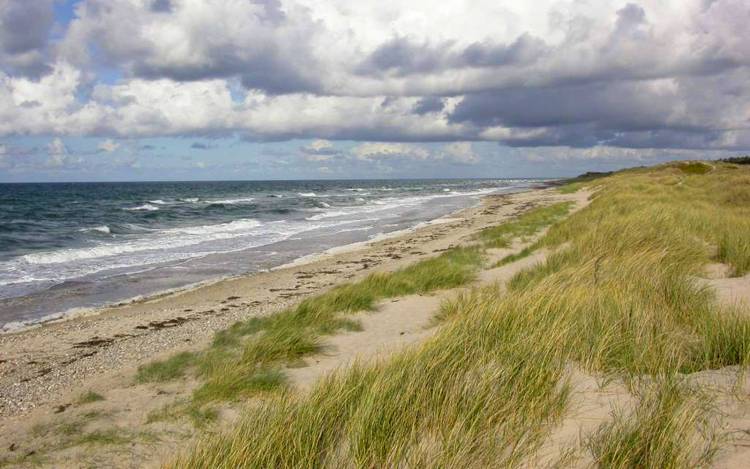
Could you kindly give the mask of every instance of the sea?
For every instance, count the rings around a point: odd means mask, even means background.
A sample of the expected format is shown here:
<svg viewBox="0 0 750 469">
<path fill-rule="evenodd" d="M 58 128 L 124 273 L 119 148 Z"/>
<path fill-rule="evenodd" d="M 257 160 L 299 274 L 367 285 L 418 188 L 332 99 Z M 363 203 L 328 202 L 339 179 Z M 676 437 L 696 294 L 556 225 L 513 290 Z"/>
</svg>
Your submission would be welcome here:
<svg viewBox="0 0 750 469">
<path fill-rule="evenodd" d="M 98 307 L 231 276 L 266 270 L 339 246 L 385 237 L 478 203 L 482 195 L 523 191 L 544 181 L 537 179 L 475 179 L 463 180 L 222 181 L 206 182 L 32 183 L 0 184 L 0 329 L 7 331 L 88 308 Z"/>
</svg>

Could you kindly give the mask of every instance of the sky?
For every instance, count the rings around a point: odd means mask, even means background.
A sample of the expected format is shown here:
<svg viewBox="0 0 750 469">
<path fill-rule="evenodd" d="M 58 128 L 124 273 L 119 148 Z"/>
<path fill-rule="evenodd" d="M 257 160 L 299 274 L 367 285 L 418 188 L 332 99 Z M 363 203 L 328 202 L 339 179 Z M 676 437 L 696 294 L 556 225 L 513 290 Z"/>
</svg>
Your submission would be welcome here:
<svg viewBox="0 0 750 469">
<path fill-rule="evenodd" d="M 679 159 L 713 159 L 750 153 L 750 1 L 744 0 L 539 0 L 531 1 L 467 0 L 137 0 L 0 0 L 0 182 L 68 181 L 474 177 L 559 177 Z"/>
</svg>

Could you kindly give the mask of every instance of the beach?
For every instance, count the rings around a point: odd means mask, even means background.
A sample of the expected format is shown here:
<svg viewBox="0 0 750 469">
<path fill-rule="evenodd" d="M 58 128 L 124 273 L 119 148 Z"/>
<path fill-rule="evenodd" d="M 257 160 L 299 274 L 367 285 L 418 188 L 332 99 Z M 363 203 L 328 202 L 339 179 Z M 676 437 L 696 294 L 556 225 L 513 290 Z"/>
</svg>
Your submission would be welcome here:
<svg viewBox="0 0 750 469">
<path fill-rule="evenodd" d="M 270 269 L 329 249 L 390 235 L 477 203 L 482 195 L 526 190 L 542 181 L 505 179 L 478 179 L 474 180 L 369 180 L 166 182 L 130 183 L 25 184 L 0 186 L 0 297 L 0 331 L 6 331 L 86 311 L 244 274 Z"/>
<path fill-rule="evenodd" d="M 274 458 L 308 458 L 306 448 L 319 442 L 307 437 L 304 408 L 338 416 L 328 424 L 316 421 L 313 426 L 323 433 L 342 426 L 340 412 L 371 412 L 380 416 L 355 423 L 363 426 L 387 424 L 389 434 L 364 438 L 362 445 L 376 445 L 379 438 L 401 438 L 414 407 L 435 406 L 428 415 L 456 405 L 460 416 L 465 404 L 492 407 L 505 418 L 488 424 L 485 411 L 478 414 L 490 435 L 501 428 L 524 440 L 529 449 L 509 457 L 504 444 L 474 436 L 491 450 L 492 465 L 507 466 L 515 457 L 522 467 L 589 467 L 601 462 L 606 445 L 621 445 L 617 431 L 645 418 L 659 429 L 658 440 L 694 434 L 686 449 L 655 449 L 691 462 L 710 455 L 715 467 L 740 468 L 748 456 L 750 407 L 742 396 L 750 386 L 743 364 L 743 351 L 749 274 L 735 270 L 740 263 L 709 262 L 702 253 L 685 276 L 670 277 L 670 248 L 651 250 L 641 247 L 641 231 L 663 222 L 635 197 L 651 224 L 639 224 L 643 217 L 634 214 L 629 230 L 602 222 L 609 203 L 628 189 L 606 190 L 629 182 L 627 174 L 610 177 L 598 186 L 599 175 L 563 186 L 484 196 L 478 206 L 462 209 L 378 239 L 336 247 L 266 271 L 234 277 L 57 320 L 0 336 L 0 448 L 7 448 L 3 463 L 12 467 L 209 467 Z M 682 307 L 682 297 L 653 286 L 651 282 L 673 282 L 671 289 L 689 288 L 682 293 L 699 323 L 716 321 L 682 345 L 685 320 L 664 319 L 658 312 Z M 664 191 L 681 181 L 702 198 L 706 182 L 679 166 L 659 169 L 667 185 L 647 174 L 640 180 Z M 618 310 L 602 306 L 598 295 L 614 295 L 630 312 L 641 291 L 654 304 L 636 312 L 649 327 L 623 320 Z M 715 357 L 693 351 L 697 339 L 726 333 Z M 665 378 L 648 376 L 651 370 L 674 369 L 673 352 L 695 360 Z M 621 334 L 627 339 L 589 357 L 586 346 Z M 619 238 L 628 240 L 619 249 L 635 249 L 635 255 L 604 263 Z M 361 399 L 350 386 L 358 386 L 380 404 L 369 408 L 367 399 L 348 407 L 346 399 Z M 277 450 L 258 457 L 255 446 L 282 440 Z M 467 452 L 449 447 L 467 461 L 485 457 L 481 449 Z M 624 360 L 616 355 L 635 341 L 638 353 Z M 723 168 L 710 184 L 736 174 Z M 398 419 L 384 416 L 390 406 L 400 407 Z M 672 340 L 650 333 L 656 323 Z M 573 270 L 560 269 L 564 262 L 583 262 Z M 456 425 L 443 421 L 430 423 L 440 429 Z M 670 340 L 675 352 L 659 345 L 660 340 Z M 366 451 L 363 458 L 380 457 L 375 449 Z M 660 224 L 660 237 L 674 228 Z M 451 393 L 467 393 L 469 397 L 454 400 Z M 590 322 L 592 315 L 605 315 L 601 322 Z M 629 327 L 642 334 L 630 339 Z M 657 411 L 666 399 L 672 407 Z M 591 248 L 601 253 L 591 261 Z M 338 468 L 337 460 L 322 465 Z M 295 439 L 288 452 L 286 438 Z"/>
<path fill-rule="evenodd" d="M 128 401 L 139 398 L 147 400 L 152 391 L 132 387 L 132 376 L 139 364 L 182 351 L 196 350 L 206 346 L 215 332 L 239 320 L 272 314 L 335 285 L 358 280 L 374 272 L 388 272 L 469 242 L 477 232 L 539 205 L 548 204 L 563 197 L 552 189 L 540 189 L 514 194 L 485 196 L 479 206 L 461 210 L 423 224 L 418 228 L 383 239 L 334 249 L 273 270 L 218 281 L 190 289 L 90 312 L 84 315 L 46 323 L 23 331 L 0 335 L 1 376 L 0 381 L 0 440 L 4 446 L 18 444 L 18 425 L 29 429 L 62 409 L 64 413 L 77 396 L 89 389 L 130 389 Z M 140 415 L 190 392 L 191 386 L 171 390 L 168 399 L 158 396 L 133 412 Z M 433 300 L 428 308 L 422 308 L 423 315 L 431 316 L 439 303 Z M 321 374 L 317 372 L 300 380 L 309 382 Z M 421 337 L 423 323 L 412 332 Z M 401 328 L 399 320 L 391 322 L 391 327 Z M 371 321 L 380 322 L 378 315 L 371 315 Z"/>
</svg>

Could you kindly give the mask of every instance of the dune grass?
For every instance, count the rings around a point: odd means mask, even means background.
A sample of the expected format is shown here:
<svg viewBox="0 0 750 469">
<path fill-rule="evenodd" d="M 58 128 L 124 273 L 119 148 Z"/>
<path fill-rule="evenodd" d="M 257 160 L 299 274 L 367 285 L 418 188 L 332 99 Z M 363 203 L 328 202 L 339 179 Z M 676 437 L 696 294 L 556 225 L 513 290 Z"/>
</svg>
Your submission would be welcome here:
<svg viewBox="0 0 750 469">
<path fill-rule="evenodd" d="M 569 211 L 573 205 L 573 202 L 560 202 L 555 204 L 535 208 L 524 213 L 513 220 L 496 226 L 486 228 L 479 232 L 478 237 L 483 243 L 485 247 L 492 248 L 500 248 L 509 247 L 511 242 L 515 238 L 524 238 L 533 235 L 545 227 L 550 225 L 563 218 Z"/>
<path fill-rule="evenodd" d="M 438 256 L 389 273 L 375 273 L 356 283 L 341 285 L 272 316 L 241 321 L 216 334 L 210 348 L 198 353 L 182 353 L 163 361 L 152 362 L 139 368 L 136 379 L 140 382 L 160 382 L 183 377 L 191 368 L 204 382 L 193 394 L 193 405 L 200 406 L 214 401 L 237 400 L 282 389 L 286 381 L 279 367 L 297 363 L 306 356 L 320 352 L 323 347 L 320 336 L 343 330 L 359 330 L 359 323 L 345 316 L 351 313 L 372 310 L 377 302 L 385 298 L 433 291 L 438 289 L 456 287 L 470 282 L 483 261 L 482 251 L 476 247 L 451 249 Z"/>
<path fill-rule="evenodd" d="M 140 383 L 153 382 L 164 382 L 176 379 L 184 376 L 188 367 L 192 365 L 196 358 L 195 354 L 188 352 L 182 352 L 162 361 L 155 361 L 137 368 L 136 381 Z"/>
<path fill-rule="evenodd" d="M 673 378 L 666 378 L 650 384 L 644 392 L 632 414 L 617 413 L 612 421 L 603 425 L 587 439 L 586 444 L 598 467 L 666 468 L 707 467 L 718 449 L 720 437 L 717 431 L 718 414 L 710 405 L 710 398 L 702 394 L 701 389 L 693 389 L 684 383 Z"/>
<path fill-rule="evenodd" d="M 573 363 L 593 374 L 625 378 L 633 383 L 652 382 L 634 415 L 618 415 L 589 439 L 588 449 L 597 464 L 607 467 L 686 467 L 709 461 L 715 444 L 709 398 L 680 386 L 679 375 L 736 364 L 745 368 L 750 360 L 750 322 L 739 312 L 717 305 L 712 292 L 694 280 L 707 262 L 722 260 L 741 273 L 746 267 L 749 207 L 726 197 L 725 187 L 739 184 L 749 173 L 719 165 L 710 171 L 686 171 L 672 164 L 655 168 L 630 170 L 596 181 L 600 188 L 590 205 L 553 226 L 538 244 L 557 250 L 544 263 L 514 276 L 505 295 L 491 287 L 464 294 L 442 308 L 443 325 L 432 339 L 379 363 L 355 366 L 325 379 L 307 396 L 286 393 L 268 400 L 258 409 L 249 411 L 242 423 L 227 433 L 213 435 L 172 463 L 171 467 L 454 467 L 515 466 L 527 461 L 564 414 L 570 390 L 566 365 Z M 488 229 L 479 237 L 488 247 L 504 246 L 515 236 L 527 236 L 538 223 L 534 217 L 511 228 Z M 568 210 L 559 205 L 538 218 L 561 218 Z M 404 291 L 377 286 L 381 280 L 371 279 L 372 292 Z M 334 304 L 351 305 L 346 294 Z"/>
<path fill-rule="evenodd" d="M 77 405 L 83 405 L 91 403 L 105 400 L 105 397 L 98 393 L 90 390 L 81 395 L 77 400 Z"/>
<path fill-rule="evenodd" d="M 683 172 L 687 174 L 698 175 L 706 174 L 712 170 L 712 166 L 704 162 L 698 161 L 691 161 L 689 162 L 676 163 L 673 165 Z"/>
<path fill-rule="evenodd" d="M 532 314 L 515 315 L 516 310 L 499 309 L 496 315 L 462 313 L 462 319 L 451 323 L 437 337 L 418 348 L 408 350 L 380 364 L 355 367 L 348 371 L 328 378 L 318 385 L 305 400 L 286 395 L 268 402 L 232 433 L 206 442 L 189 458 L 175 462 L 174 467 L 315 467 L 322 466 L 392 467 L 397 465 L 451 467 L 469 462 L 474 466 L 512 464 L 529 455 L 540 442 L 545 426 L 559 418 L 565 407 L 569 390 L 563 377 L 564 364 L 552 340 L 543 340 L 537 333 L 543 329 L 528 328 L 536 320 Z M 471 306 L 483 314 L 498 299 L 475 296 Z"/>
</svg>

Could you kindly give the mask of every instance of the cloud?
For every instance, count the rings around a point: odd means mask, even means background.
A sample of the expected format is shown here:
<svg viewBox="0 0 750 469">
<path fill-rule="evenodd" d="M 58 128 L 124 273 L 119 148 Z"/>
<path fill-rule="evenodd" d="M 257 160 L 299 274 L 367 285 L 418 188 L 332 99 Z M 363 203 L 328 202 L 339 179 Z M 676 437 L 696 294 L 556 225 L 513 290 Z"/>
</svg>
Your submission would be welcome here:
<svg viewBox="0 0 750 469">
<path fill-rule="evenodd" d="M 302 147 L 302 150 L 305 152 L 318 154 L 322 153 L 326 153 L 332 151 L 334 147 L 333 143 L 328 140 L 322 139 L 316 139 L 306 146 Z"/>
<path fill-rule="evenodd" d="M 50 68 L 47 64 L 48 40 L 54 21 L 52 8 L 53 0 L 0 0 L 0 60 L 1 68 L 24 75 L 36 77 L 48 72 Z"/>
<path fill-rule="evenodd" d="M 358 145 L 352 149 L 352 154 L 359 160 L 371 160 L 398 158 L 403 158 L 419 160 L 425 160 L 430 156 L 430 152 L 424 148 L 414 145 L 399 143 L 368 142 Z"/>
<path fill-rule="evenodd" d="M 325 139 L 315 139 L 307 145 L 300 147 L 300 150 L 305 160 L 315 162 L 329 161 L 335 157 L 341 155 L 342 151 L 336 148 L 333 143 Z"/>
<path fill-rule="evenodd" d="M 414 104 L 413 112 L 420 115 L 436 112 L 440 112 L 444 109 L 445 105 L 442 98 L 438 97 L 431 96 L 427 96 L 420 99 Z"/>
<path fill-rule="evenodd" d="M 320 139 L 298 150 L 308 161 L 325 161 L 343 156 L 332 140 L 353 140 L 361 143 L 353 155 L 361 160 L 445 158 L 454 162 L 472 163 L 471 141 L 489 140 L 513 147 L 537 147 L 735 150 L 750 150 L 750 4 L 744 0 L 657 0 L 582 2 L 493 2 L 447 1 L 438 9 L 428 0 L 413 0 L 405 11 L 402 3 L 362 0 L 355 9 L 342 0 L 206 0 L 189 2 L 173 0 L 82 0 L 75 5 L 75 18 L 50 39 L 54 24 L 51 0 L 0 0 L 0 135 L 87 135 L 101 138 L 187 136 L 195 139 L 234 136 L 251 141 Z M 418 142 L 442 142 L 447 147 L 430 155 Z"/>
<path fill-rule="evenodd" d="M 466 164 L 473 164 L 478 163 L 480 159 L 478 155 L 475 153 L 471 142 L 454 142 L 444 146 L 440 157 L 457 163 Z"/>
<path fill-rule="evenodd" d="M 116 150 L 120 147 L 120 144 L 111 139 L 107 139 L 99 143 L 97 147 L 98 150 L 108 153 L 114 152 Z"/>
<path fill-rule="evenodd" d="M 51 142 L 47 144 L 47 150 L 49 157 L 45 164 L 48 168 L 61 169 L 70 169 L 77 168 L 82 162 L 82 158 L 71 156 L 68 152 L 68 150 L 61 138 L 54 138 Z"/>
<path fill-rule="evenodd" d="M 205 150 L 213 148 L 215 146 L 206 143 L 200 142 L 193 142 L 190 146 L 190 148 L 194 149 Z"/>
<path fill-rule="evenodd" d="M 272 93 L 283 93 L 318 88 L 314 53 L 310 49 L 310 40 L 317 32 L 316 25 L 306 9 L 291 5 L 284 9 L 278 0 L 235 1 L 209 0 L 198 2 L 181 2 L 160 0 L 151 2 L 133 2 L 125 0 L 88 0 L 77 10 L 80 17 L 73 22 L 62 48 L 67 58 L 84 63 L 94 58 L 80 52 L 85 44 L 97 44 L 99 53 L 108 63 L 117 64 L 130 76 L 152 80 L 165 78 L 177 81 L 192 81 L 219 78 L 238 77 L 246 88 L 260 88 Z"/>
</svg>

